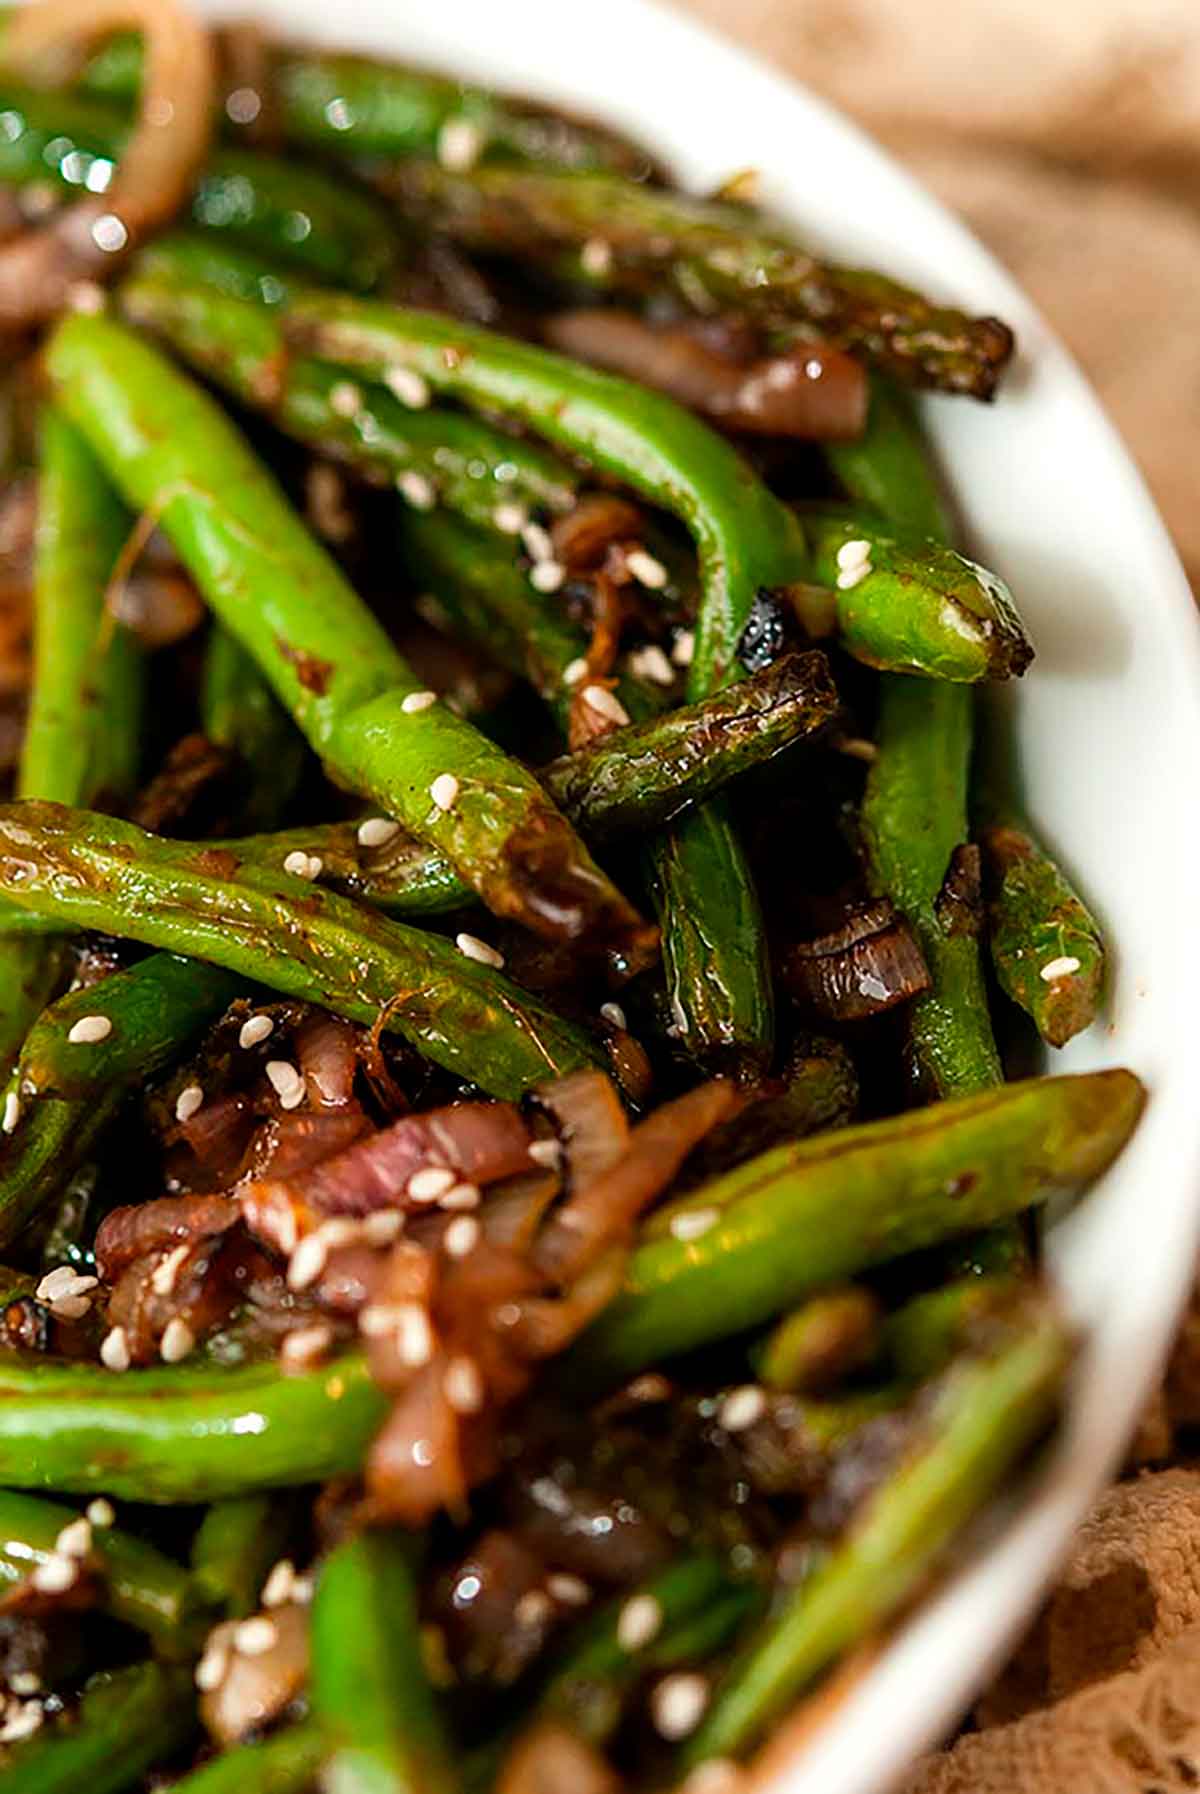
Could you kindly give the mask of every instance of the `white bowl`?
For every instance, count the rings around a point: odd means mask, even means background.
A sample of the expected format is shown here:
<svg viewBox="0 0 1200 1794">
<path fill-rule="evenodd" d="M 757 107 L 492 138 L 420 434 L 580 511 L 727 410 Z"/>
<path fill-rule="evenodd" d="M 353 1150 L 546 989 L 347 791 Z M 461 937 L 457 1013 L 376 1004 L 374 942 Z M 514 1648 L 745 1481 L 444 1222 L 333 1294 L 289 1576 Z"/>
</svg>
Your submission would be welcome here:
<svg viewBox="0 0 1200 1794">
<path fill-rule="evenodd" d="M 1192 792 L 1200 767 L 1200 629 L 1184 575 L 1139 476 L 1080 374 L 1029 302 L 970 234 L 852 125 L 810 94 L 653 0 L 408 0 L 356 0 L 339 8 L 318 0 L 212 0 L 211 12 L 258 17 L 292 35 L 402 55 L 594 113 L 644 141 L 701 191 L 747 166 L 762 171 L 764 197 L 809 240 L 852 262 L 871 264 L 968 308 L 1001 315 L 1018 330 L 1021 360 L 994 407 L 959 399 L 930 401 L 927 416 L 979 556 L 998 569 L 1014 588 L 1039 654 L 1016 696 L 1015 721 L 1034 818 L 1097 906 L 1116 949 L 1113 993 L 1105 1020 L 1054 1058 L 1054 1070 L 1128 1064 L 1150 1084 L 1151 1103 L 1134 1141 L 1100 1186 L 1051 1232 L 1050 1256 L 1087 1336 L 1062 1437 L 999 1536 L 910 1622 L 808 1746 L 776 1768 L 773 1794 L 882 1794 L 956 1719 L 1013 1642 L 1087 1507 L 1118 1461 L 1190 1285 L 1200 1232 L 1200 1096 L 1196 1044 L 1200 982 L 1190 944 L 1200 910 L 1200 844 Z"/>
</svg>

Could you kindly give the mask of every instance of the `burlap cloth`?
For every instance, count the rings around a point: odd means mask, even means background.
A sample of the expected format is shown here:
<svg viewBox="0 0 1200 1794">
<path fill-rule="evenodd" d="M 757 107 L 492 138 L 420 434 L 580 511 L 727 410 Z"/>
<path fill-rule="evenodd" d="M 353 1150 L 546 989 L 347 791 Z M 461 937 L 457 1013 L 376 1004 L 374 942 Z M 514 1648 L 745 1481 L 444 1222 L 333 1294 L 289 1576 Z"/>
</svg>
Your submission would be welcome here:
<svg viewBox="0 0 1200 1794">
<path fill-rule="evenodd" d="M 1200 591 L 1200 432 L 1200 0 L 685 0 L 692 10 L 803 79 L 862 120 L 967 220 L 1028 289 L 1083 363 L 1143 468 Z M 1177 1794 L 1200 1788 L 1200 1306 L 1185 1323 L 1164 1392 L 1146 1417 L 1126 1478 L 1108 1493 L 1080 1532 L 1064 1574 L 1008 1669 L 980 1700 L 960 1738 L 918 1768 L 905 1794 Z"/>
</svg>

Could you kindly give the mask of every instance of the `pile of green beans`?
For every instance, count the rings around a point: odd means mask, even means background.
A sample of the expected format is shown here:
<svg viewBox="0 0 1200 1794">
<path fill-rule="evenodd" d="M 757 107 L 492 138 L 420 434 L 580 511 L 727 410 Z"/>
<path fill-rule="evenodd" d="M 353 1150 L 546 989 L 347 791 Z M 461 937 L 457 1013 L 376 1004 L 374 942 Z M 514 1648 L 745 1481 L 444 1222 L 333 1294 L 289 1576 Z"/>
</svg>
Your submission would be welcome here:
<svg viewBox="0 0 1200 1794">
<path fill-rule="evenodd" d="M 1062 1046 L 1100 1013 L 1107 960 L 1102 928 L 1036 832 L 975 689 L 1024 676 L 1035 654 L 1009 586 L 963 553 L 908 387 L 990 399 L 1014 348 L 1009 330 L 867 271 L 827 264 L 756 209 L 676 192 L 649 154 L 611 129 L 419 68 L 218 31 L 208 150 L 180 179 L 174 219 L 96 262 L 71 241 L 139 138 L 142 73 L 160 109 L 163 58 L 152 34 L 91 35 L 42 67 L 0 6 L 0 183 L 12 205 L 0 276 L 37 250 L 69 301 L 36 338 L 36 446 L 12 431 L 0 485 L 37 478 L 28 574 L 32 651 L 20 757 L 0 818 L 0 1581 L 12 1634 L 0 1672 L 0 1788 L 18 1793 L 516 1794 L 590 1771 L 596 1788 L 661 1788 L 745 1759 L 846 1654 L 884 1634 L 1057 1422 L 1077 1337 L 1038 1259 L 1038 1213 L 1103 1176 L 1136 1128 L 1147 1094 L 1129 1069 L 1005 1080 L 1007 1037 Z M 860 428 L 833 433 L 808 460 L 711 424 L 734 416 L 542 348 L 582 291 L 765 377 L 825 348 L 856 387 Z M 134 620 L 127 582 L 171 592 L 182 623 L 157 635 Z M 783 973 L 804 952 L 829 972 L 821 1005 Z M 876 938 L 899 938 L 912 982 L 896 992 Z"/>
</svg>

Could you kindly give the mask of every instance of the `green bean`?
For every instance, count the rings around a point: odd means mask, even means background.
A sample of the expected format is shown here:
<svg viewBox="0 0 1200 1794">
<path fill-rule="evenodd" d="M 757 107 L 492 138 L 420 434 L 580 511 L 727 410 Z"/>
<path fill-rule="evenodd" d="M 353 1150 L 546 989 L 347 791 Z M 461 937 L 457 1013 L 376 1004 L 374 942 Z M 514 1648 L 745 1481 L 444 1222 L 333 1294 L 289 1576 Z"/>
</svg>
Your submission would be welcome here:
<svg viewBox="0 0 1200 1794">
<path fill-rule="evenodd" d="M 0 1245 L 7 1246 L 20 1235 L 29 1222 L 57 1195 L 79 1167 L 87 1163 L 119 1109 L 125 1092 L 116 1086 L 103 1089 L 87 1101 L 62 1101 L 47 1097 L 36 1102 L 27 1116 L 19 1116 L 11 1138 L 6 1137 L 0 1150 Z M 9 1093 L 19 1106 L 14 1078 Z"/>
<path fill-rule="evenodd" d="M 101 1581 L 101 1605 L 114 1617 L 146 1633 L 161 1656 L 182 1657 L 193 1655 L 200 1642 L 205 1621 L 204 1601 L 187 1571 L 144 1541 L 115 1527 L 92 1528 L 88 1562 L 96 1565 Z M 0 1491 L 0 1584 L 14 1584 L 26 1578 L 55 1554 L 56 1540 L 64 1529 L 81 1521 L 75 1509 L 9 1490 Z"/>
<path fill-rule="evenodd" d="M 276 825 L 303 774 L 305 758 L 303 739 L 277 701 L 252 658 L 229 631 L 214 624 L 206 651 L 201 694 L 201 722 L 208 740 L 237 756 L 245 793 L 239 809 L 239 823 L 249 831 Z"/>
<path fill-rule="evenodd" d="M 209 287 L 229 297 L 271 308 L 285 303 L 301 290 L 304 277 L 292 267 L 268 260 L 253 251 L 208 232 L 176 228 L 140 247 L 131 264 L 132 278 L 164 276 L 170 282 L 186 281 L 194 285 Z"/>
<path fill-rule="evenodd" d="M 161 1504 L 191 1504 L 320 1480 L 357 1471 L 373 1434 L 387 1413 L 387 1399 L 375 1388 L 363 1358 L 346 1356 L 310 1373 L 284 1375 L 274 1362 L 235 1367 L 190 1364 L 113 1374 L 94 1364 L 26 1362 L 0 1356 L 0 1479 L 8 1485 Z"/>
<path fill-rule="evenodd" d="M 314 277 L 366 292 L 376 287 L 399 260 L 398 238 L 387 208 L 366 191 L 304 163 L 240 149 L 217 149 L 211 153 L 190 198 L 189 221 L 198 230 L 230 238 L 303 269 Z M 127 120 L 98 101 L 23 88 L 6 81 L 0 87 L 0 107 L 6 122 L 0 148 L 0 184 L 21 187 L 49 182 L 67 192 L 104 190 L 125 144 Z"/>
<path fill-rule="evenodd" d="M 65 403 L 131 501 L 157 517 L 220 619 L 251 653 L 330 771 L 440 848 L 490 907 L 559 939 L 594 933 L 642 959 L 652 950 L 652 937 L 525 770 L 442 704 L 411 712 L 403 706 L 421 684 L 323 550 L 302 528 L 277 487 L 212 400 L 144 343 L 109 318 L 75 316 L 60 323 L 46 351 L 46 367 Z"/>
<path fill-rule="evenodd" d="M 1015 817 L 988 822 L 979 836 L 985 869 L 990 952 L 998 983 L 1008 996 L 1030 1016 L 1044 1042 L 1061 1047 L 1096 1019 L 1103 987 L 1106 955 L 1101 928 L 1059 866 Z"/>
<path fill-rule="evenodd" d="M 341 156 L 405 156 L 435 152 L 446 126 L 469 126 L 475 135 L 472 145 L 484 157 L 570 167 L 615 167 L 640 172 L 648 166 L 644 151 L 609 129 L 422 69 L 376 58 L 322 51 L 313 47 L 269 45 L 264 103 L 288 140 Z M 141 76 L 140 40 L 122 33 L 97 50 L 81 76 L 84 90 L 110 100 L 130 102 L 138 92 Z"/>
<path fill-rule="evenodd" d="M 973 730 L 971 694 L 948 684 L 885 676 L 881 681 L 876 758 L 870 770 L 861 818 L 867 876 L 877 893 L 889 897 L 906 916 L 918 938 L 932 981 L 931 989 L 914 1000 L 907 1012 L 909 1072 L 917 1090 L 927 1097 L 981 1090 L 1000 1080 L 1001 1068 L 991 1028 L 971 891 L 957 904 L 947 886 L 956 853 L 968 839 L 967 790 Z M 874 394 L 867 433 L 854 456 L 833 457 L 833 465 L 854 496 L 875 505 L 895 527 L 939 534 L 944 518 L 940 493 L 913 415 L 901 396 L 880 388 Z"/>
<path fill-rule="evenodd" d="M 448 1794 L 458 1785 L 423 1663 L 416 1590 L 404 1543 L 396 1533 L 366 1532 L 337 1547 L 321 1567 L 312 1612 L 312 1705 L 331 1750 L 323 1781 L 343 1794 Z"/>
<path fill-rule="evenodd" d="M 736 651 L 759 587 L 782 586 L 804 577 L 804 540 L 797 520 L 723 439 L 667 397 L 545 350 L 449 319 L 332 294 L 304 293 L 286 308 L 285 328 L 296 343 L 331 361 L 357 366 L 376 380 L 405 367 L 430 385 L 474 409 L 494 410 L 513 418 L 680 517 L 696 540 L 704 591 L 688 695 L 703 696 L 737 675 Z"/>
<path fill-rule="evenodd" d="M 851 516 L 819 511 L 804 512 L 816 578 L 836 589 L 837 626 L 841 644 L 856 658 L 885 671 L 917 673 L 958 683 L 1003 678 L 1023 673 L 1033 654 L 1008 590 L 995 575 L 937 542 L 918 544 L 893 539 L 860 514 Z M 863 572 L 843 570 L 839 560 L 851 544 L 867 549 Z"/>
<path fill-rule="evenodd" d="M 148 1662 L 94 1677 L 85 1691 L 78 1715 L 66 1715 L 11 1750 L 3 1774 L 7 1794 L 105 1794 L 118 1794 L 142 1784 L 145 1774 L 184 1745 L 195 1729 L 194 1702 L 189 1671 Z"/>
<path fill-rule="evenodd" d="M 23 1095 L 47 1095 L 79 1102 L 94 1102 L 105 1090 L 151 1079 L 183 1051 L 189 1041 L 245 991 L 243 981 L 214 966 L 164 953 L 156 954 L 94 986 L 69 993 L 43 1012 L 26 1038 L 18 1066 Z M 71 1039 L 78 1022 L 100 1010 L 112 1024 L 109 1034 L 98 1041 Z"/>
<path fill-rule="evenodd" d="M 822 455 L 850 497 L 875 512 L 904 535 L 944 543 L 954 539 L 954 525 L 933 466 L 923 444 L 913 400 L 906 391 L 877 376 L 871 382 L 867 428 L 860 438 L 822 443 Z"/>
<path fill-rule="evenodd" d="M 258 1741 L 231 1746 L 199 1768 L 171 1783 L 171 1794 L 307 1794 L 315 1784 L 326 1754 L 323 1737 L 315 1725 L 305 1723 L 290 1726 Z"/>
<path fill-rule="evenodd" d="M 774 999 L 760 902 L 726 803 L 717 799 L 681 818 L 652 850 L 652 896 L 662 929 L 662 957 L 674 1038 L 695 1060 L 716 1070 L 726 1067 L 750 1078 L 763 1074 L 769 1063 L 774 1040 Z"/>
<path fill-rule="evenodd" d="M 389 172 L 388 184 L 413 218 L 469 247 L 519 257 L 558 260 L 599 242 L 606 251 L 602 273 L 589 263 L 592 282 L 610 291 L 648 294 L 672 287 L 684 304 L 706 311 L 734 311 L 776 324 L 791 323 L 805 336 L 854 350 L 884 372 L 904 381 L 990 399 L 1013 350 L 1012 332 L 993 318 L 971 318 L 953 307 L 941 307 L 881 274 L 829 265 L 800 247 L 769 220 L 745 207 L 721 204 L 603 174 L 585 175 L 478 166 L 460 173 L 432 161 L 412 160 Z"/>
<path fill-rule="evenodd" d="M 963 904 L 950 903 L 947 883 L 955 853 L 968 836 L 966 799 L 972 731 L 971 697 L 963 688 L 895 676 L 882 680 L 876 758 L 870 770 L 860 819 L 868 872 L 873 888 L 893 901 L 913 926 L 933 981 L 931 989 L 915 999 L 906 1014 L 911 1075 L 916 1089 L 930 1097 L 985 1089 L 1000 1079 L 1001 1070 L 990 1025 L 974 907 L 969 893 Z"/>
<path fill-rule="evenodd" d="M 873 1495 L 825 1562 L 763 1626 L 728 1670 L 705 1717 L 682 1753 L 688 1765 L 746 1751 L 784 1709 L 841 1653 L 889 1620 L 939 1565 L 950 1542 L 1050 1422 L 1070 1355 L 1069 1334 L 1053 1310 L 1045 1306 L 1022 1314 L 1005 1339 L 977 1357 L 960 1360 L 938 1386 L 915 1443 Z"/>
<path fill-rule="evenodd" d="M 868 1268 L 1013 1216 L 1059 1192 L 1080 1189 L 1108 1166 L 1132 1132 L 1144 1102 L 1143 1086 L 1130 1072 L 1118 1070 L 1014 1084 L 774 1149 L 709 1186 L 716 1217 L 699 1237 L 649 1240 L 633 1252 L 623 1291 L 573 1347 L 563 1364 L 568 1385 L 608 1386 L 668 1357 L 763 1324 L 822 1287 L 854 1277 Z"/>
<path fill-rule="evenodd" d="M 420 506 L 438 500 L 472 521 L 491 528 L 498 506 L 516 504 L 560 513 L 571 507 L 580 485 L 579 475 L 551 452 L 481 420 L 443 408 L 413 410 L 380 386 L 357 386 L 330 364 L 288 356 L 278 310 L 195 281 L 188 271 L 186 245 L 183 270 L 172 270 L 170 245 L 158 244 L 155 251 L 155 271 L 126 280 L 119 292 L 122 309 L 132 321 L 155 332 L 193 367 L 242 402 L 265 412 L 281 430 L 330 457 L 346 462 L 379 484 L 401 482 L 401 490 L 418 492 Z"/>
<path fill-rule="evenodd" d="M 206 1600 L 228 1617 L 241 1618 L 257 1610 L 264 1579 L 283 1551 L 292 1519 L 291 1506 L 285 1501 L 263 1495 L 246 1495 L 214 1503 L 205 1514 L 191 1544 L 191 1562 L 194 1585 Z"/>
<path fill-rule="evenodd" d="M 118 821 L 57 806 L 27 804 L 0 807 L 0 896 L 79 928 L 96 928 L 199 959 L 361 1021 L 373 1021 L 386 1008 L 386 1025 L 405 1036 L 428 1057 L 493 1094 L 515 1099 L 535 1083 L 605 1057 L 599 1043 L 564 1021 L 497 971 L 458 951 L 452 942 L 393 922 L 286 871 L 243 865 L 221 849 L 163 840 Z M 91 993 L 92 1013 L 106 1014 L 102 990 Z M 120 1051 L 113 1026 L 111 1051 Z"/>
<path fill-rule="evenodd" d="M 915 1383 L 938 1373 L 968 1341 L 978 1325 L 989 1322 L 1012 1303 L 1021 1266 L 1014 1267 L 1014 1272 L 964 1277 L 910 1298 L 884 1319 L 880 1338 L 881 1352 L 901 1379 Z"/>
<path fill-rule="evenodd" d="M 54 407 L 45 407 L 41 421 L 41 467 L 34 579 L 34 669 L 27 727 L 17 779 L 18 794 L 74 803 L 127 796 L 136 778 L 141 704 L 141 657 L 125 629 L 105 619 L 104 594 L 132 522 L 111 491 L 83 439 Z M 59 981 L 62 969 L 61 945 L 52 938 L 0 942 L 0 1066 L 7 1072 L 29 1027 Z"/>
</svg>

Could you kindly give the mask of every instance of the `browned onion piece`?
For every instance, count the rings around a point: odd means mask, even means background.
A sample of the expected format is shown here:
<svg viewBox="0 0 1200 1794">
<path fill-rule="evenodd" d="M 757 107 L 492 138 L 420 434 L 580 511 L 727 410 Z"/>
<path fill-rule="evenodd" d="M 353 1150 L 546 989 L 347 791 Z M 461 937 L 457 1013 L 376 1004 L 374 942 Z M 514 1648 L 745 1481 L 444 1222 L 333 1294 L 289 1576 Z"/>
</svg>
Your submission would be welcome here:
<svg viewBox="0 0 1200 1794">
<path fill-rule="evenodd" d="M 804 345 L 742 365 L 727 360 L 684 326 L 650 324 L 632 312 L 609 308 L 582 308 L 553 315 L 544 328 L 548 342 L 572 356 L 652 386 L 734 430 L 748 433 L 825 440 L 858 437 L 865 427 L 868 398 L 867 378 L 861 365 L 843 351 L 820 345 Z"/>
<path fill-rule="evenodd" d="M 215 1687 L 203 1694 L 200 1703 L 201 1718 L 208 1733 L 221 1744 L 231 1744 L 250 1733 L 261 1731 L 301 1694 L 308 1677 L 308 1615 L 306 1607 L 291 1603 L 272 1609 L 268 1616 L 275 1630 L 274 1641 L 266 1651 L 242 1652 L 236 1648 L 240 1621 L 225 1622 L 210 1635 L 205 1652 L 219 1653 L 227 1659 L 228 1668 Z"/>
<path fill-rule="evenodd" d="M 36 81 L 48 54 L 70 52 L 120 30 L 135 30 L 143 34 L 145 72 L 137 122 L 107 195 L 84 198 L 0 249 L 0 324 L 27 325 L 49 318 L 69 304 L 70 288 L 80 280 L 110 279 L 145 236 L 171 219 L 186 198 L 209 145 L 214 94 L 214 55 L 207 31 L 173 0 L 42 0 L 16 12 L 6 31 L 5 62 L 8 73 Z"/>
<path fill-rule="evenodd" d="M 460 1181 L 483 1185 L 528 1169 L 529 1133 L 517 1109 L 509 1103 L 456 1103 L 399 1120 L 286 1181 L 277 1177 L 251 1184 L 242 1194 L 253 1228 L 256 1224 L 251 1211 L 270 1205 L 281 1189 L 289 1203 L 324 1214 L 363 1215 L 382 1207 L 415 1205 L 405 1189 L 414 1172 L 434 1166 L 451 1170 Z"/>
<path fill-rule="evenodd" d="M 466 1499 L 467 1483 L 463 1468 L 460 1439 L 460 1420 L 444 1394 L 448 1361 L 440 1352 L 410 1379 L 369 1450 L 366 1469 L 366 1485 L 373 1515 L 413 1529 L 427 1524 L 440 1509 L 460 1512 Z"/>
<path fill-rule="evenodd" d="M 919 945 L 906 921 L 885 898 L 852 907 L 842 927 L 810 941 L 795 944 L 784 959 L 783 974 L 790 991 L 813 1012 L 827 1019 L 850 1021 L 875 1015 L 911 999 L 930 987 L 930 977 Z"/>
<path fill-rule="evenodd" d="M 537 1091 L 538 1099 L 553 1119 L 565 1152 L 569 1187 L 583 1189 L 624 1155 L 629 1137 L 629 1123 L 613 1082 L 600 1071 L 587 1069 L 569 1075 Z"/>
<path fill-rule="evenodd" d="M 531 1296 L 514 1303 L 515 1315 L 506 1333 L 510 1344 L 524 1359 L 545 1359 L 563 1351 L 615 1299 L 623 1285 L 628 1254 L 615 1246 L 594 1261 L 561 1296 Z"/>
<path fill-rule="evenodd" d="M 611 1765 L 580 1737 L 558 1722 L 545 1720 L 527 1731 L 512 1747 L 496 1784 L 496 1794 L 620 1794 L 624 1784 Z"/>
<path fill-rule="evenodd" d="M 241 1216 L 236 1202 L 224 1196 L 195 1196 L 168 1197 L 112 1210 L 101 1223 L 95 1239 L 95 1258 L 100 1275 L 110 1283 L 136 1258 L 209 1239 L 226 1232 Z"/>
<path fill-rule="evenodd" d="M 640 539 L 646 521 L 638 506 L 618 494 L 607 492 L 584 493 L 569 512 L 552 522 L 550 531 L 556 558 L 573 574 L 590 572 L 601 566 L 612 543 Z"/>
<path fill-rule="evenodd" d="M 357 1066 L 359 1030 L 341 1018 L 317 1010 L 299 1026 L 295 1034 L 294 1043 L 299 1069 L 306 1081 L 309 1099 L 317 1109 L 346 1109 L 354 1100 L 354 1083 Z"/>
<path fill-rule="evenodd" d="M 713 1080 L 662 1106 L 630 1133 L 624 1154 L 603 1174 L 577 1186 L 577 1193 L 555 1214 L 536 1245 L 535 1260 L 546 1276 L 565 1284 L 580 1274 L 605 1246 L 624 1237 L 636 1219 L 670 1183 L 693 1147 L 734 1109 L 739 1101 L 735 1086 L 727 1080 Z"/>
</svg>

